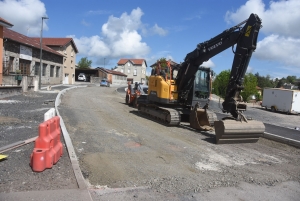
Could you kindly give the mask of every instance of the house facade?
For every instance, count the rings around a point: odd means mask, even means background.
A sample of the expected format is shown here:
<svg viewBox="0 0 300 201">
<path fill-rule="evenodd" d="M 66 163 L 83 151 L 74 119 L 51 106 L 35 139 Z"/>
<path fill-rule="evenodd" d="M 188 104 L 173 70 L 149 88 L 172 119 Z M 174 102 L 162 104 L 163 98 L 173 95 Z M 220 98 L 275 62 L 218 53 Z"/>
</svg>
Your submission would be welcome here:
<svg viewBox="0 0 300 201">
<path fill-rule="evenodd" d="M 72 38 L 43 38 L 42 43 L 43 41 L 43 44 L 54 50 L 58 52 L 65 57 L 63 59 L 62 76 L 62 83 L 65 84 L 74 84 L 75 82 L 75 71 L 76 55 L 78 52 L 78 50 Z M 39 38 L 33 38 L 37 41 L 39 41 Z"/>
<path fill-rule="evenodd" d="M 145 59 L 120 59 L 118 63 L 117 62 L 117 66 L 114 70 L 122 73 L 126 75 L 127 75 L 127 82 L 135 83 L 136 82 L 141 83 L 145 83 L 146 81 L 146 72 L 147 64 Z"/>
<path fill-rule="evenodd" d="M 11 28 L 13 25 L 2 18 L 0 16 L 0 85 L 2 84 L 3 70 L 3 43 L 4 31 L 4 27 L 9 28 Z"/>
<path fill-rule="evenodd" d="M 106 78 L 110 84 L 115 85 L 126 85 L 127 83 L 127 75 L 118 71 L 110 70 L 100 67 L 95 68 L 98 69 L 98 77 L 99 77 L 101 81 L 101 79 Z"/>
<path fill-rule="evenodd" d="M 7 84 L 11 83 L 12 75 L 16 74 L 20 74 L 23 76 L 40 78 L 39 70 L 40 68 L 40 42 L 34 39 L 21 34 L 6 28 L 3 28 L 3 52 L 1 56 L 3 56 L 3 83 Z M 42 45 L 42 67 L 41 84 L 62 84 L 62 76 L 63 62 L 64 56 L 58 52 L 43 44 Z"/>
</svg>

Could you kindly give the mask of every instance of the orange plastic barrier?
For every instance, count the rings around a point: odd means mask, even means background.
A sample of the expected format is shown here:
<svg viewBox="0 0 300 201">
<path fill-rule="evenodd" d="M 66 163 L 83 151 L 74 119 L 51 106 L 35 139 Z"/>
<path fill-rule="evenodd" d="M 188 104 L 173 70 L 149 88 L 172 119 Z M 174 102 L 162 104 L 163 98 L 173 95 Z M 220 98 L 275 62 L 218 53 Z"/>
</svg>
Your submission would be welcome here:
<svg viewBox="0 0 300 201">
<path fill-rule="evenodd" d="M 59 116 L 56 116 L 44 122 L 39 125 L 39 135 L 35 142 L 35 146 L 32 155 L 31 153 L 31 157 L 30 166 L 31 166 L 33 171 L 40 172 L 44 171 L 47 168 L 52 168 L 53 164 L 56 164 L 62 155 L 63 153 L 62 146 L 63 148 L 62 144 L 60 140 L 61 131 L 60 126 L 60 120 Z"/>
</svg>

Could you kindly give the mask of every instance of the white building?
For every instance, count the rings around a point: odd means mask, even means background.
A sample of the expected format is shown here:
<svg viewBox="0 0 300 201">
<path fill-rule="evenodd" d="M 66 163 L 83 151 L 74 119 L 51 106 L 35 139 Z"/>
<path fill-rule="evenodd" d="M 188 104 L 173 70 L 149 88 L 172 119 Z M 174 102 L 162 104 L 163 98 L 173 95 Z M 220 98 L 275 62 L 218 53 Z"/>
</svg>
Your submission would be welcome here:
<svg viewBox="0 0 300 201">
<path fill-rule="evenodd" d="M 126 75 L 127 75 L 127 81 L 129 81 L 132 83 L 138 82 L 139 83 L 145 83 L 146 81 L 146 72 L 147 64 L 145 59 L 120 59 L 118 63 L 117 64 L 117 68 L 113 70 L 116 71 L 118 71 Z"/>
</svg>

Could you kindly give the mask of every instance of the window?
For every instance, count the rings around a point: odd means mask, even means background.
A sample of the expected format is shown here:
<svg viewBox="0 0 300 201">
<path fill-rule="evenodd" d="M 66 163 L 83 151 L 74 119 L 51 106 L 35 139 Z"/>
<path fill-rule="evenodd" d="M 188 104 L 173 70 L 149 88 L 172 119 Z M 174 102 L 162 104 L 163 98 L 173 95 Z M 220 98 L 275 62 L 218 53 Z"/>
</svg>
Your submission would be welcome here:
<svg viewBox="0 0 300 201">
<path fill-rule="evenodd" d="M 130 63 L 128 61 L 127 65 L 130 66 Z"/>
<path fill-rule="evenodd" d="M 130 68 L 128 68 L 127 72 L 129 75 L 130 71 Z"/>
<path fill-rule="evenodd" d="M 123 67 L 122 69 L 121 67 L 121 73 L 125 72 L 124 71 Z"/>
<path fill-rule="evenodd" d="M 40 63 L 39 62 L 35 62 L 34 69 L 34 73 L 35 75 L 39 75 Z"/>
<path fill-rule="evenodd" d="M 134 71 L 133 75 L 136 76 L 137 76 L 137 69 L 134 69 Z"/>
<path fill-rule="evenodd" d="M 3 69 L 4 67 L 3 72 L 6 76 L 7 75 L 13 70 L 13 65 L 14 57 L 5 57 L 5 60 L 3 62 Z"/>
<path fill-rule="evenodd" d="M 46 76 L 47 64 L 43 64 L 42 76 Z"/>
<path fill-rule="evenodd" d="M 50 77 L 54 77 L 54 66 L 52 64 L 50 67 Z"/>
<path fill-rule="evenodd" d="M 60 67 L 57 66 L 56 69 L 56 77 L 59 77 L 60 75 Z"/>
</svg>

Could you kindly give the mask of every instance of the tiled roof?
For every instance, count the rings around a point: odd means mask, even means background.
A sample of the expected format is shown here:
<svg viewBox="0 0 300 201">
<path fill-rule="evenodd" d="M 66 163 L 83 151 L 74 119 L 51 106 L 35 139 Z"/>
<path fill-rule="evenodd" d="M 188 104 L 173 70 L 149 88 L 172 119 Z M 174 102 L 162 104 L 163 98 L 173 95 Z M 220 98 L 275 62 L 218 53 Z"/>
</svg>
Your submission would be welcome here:
<svg viewBox="0 0 300 201">
<path fill-rule="evenodd" d="M 68 44 L 70 42 L 72 43 L 75 49 L 75 52 L 78 53 L 78 50 L 72 38 L 43 38 L 43 44 L 44 44 L 48 46 L 64 46 Z M 39 38 L 33 38 L 33 39 L 38 41 L 41 39 Z"/>
<path fill-rule="evenodd" d="M 0 25 L 4 26 L 5 27 L 9 27 L 9 28 L 13 26 L 14 25 L 10 23 L 4 19 L 0 17 Z"/>
<path fill-rule="evenodd" d="M 134 64 L 137 65 L 142 65 L 144 61 L 147 67 L 147 64 L 145 59 L 120 59 L 118 63 L 116 64 L 121 65 L 123 65 L 127 63 L 129 61 Z"/>
<path fill-rule="evenodd" d="M 105 72 L 110 74 L 117 75 L 126 76 L 127 78 L 127 75 L 118 71 L 110 70 L 106 69 L 102 67 L 98 67 L 95 69 L 101 70 Z"/>
<path fill-rule="evenodd" d="M 171 66 L 177 66 L 179 64 L 171 60 L 170 62 Z M 156 62 L 149 67 L 155 67 L 157 64 L 157 62 Z"/>
<path fill-rule="evenodd" d="M 35 40 L 34 39 L 21 34 L 11 30 L 4 27 L 3 30 L 3 38 L 9 39 L 25 45 L 30 47 L 34 47 L 35 48 L 40 49 L 40 42 Z M 46 51 L 60 56 L 64 56 L 63 55 L 54 50 L 43 44 L 42 43 L 42 47 L 43 51 Z"/>
</svg>

